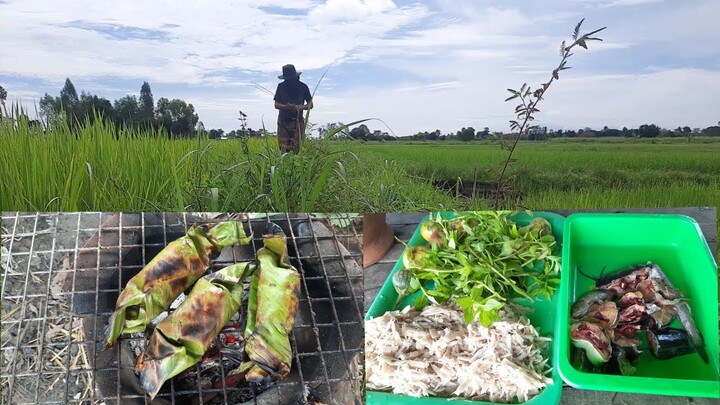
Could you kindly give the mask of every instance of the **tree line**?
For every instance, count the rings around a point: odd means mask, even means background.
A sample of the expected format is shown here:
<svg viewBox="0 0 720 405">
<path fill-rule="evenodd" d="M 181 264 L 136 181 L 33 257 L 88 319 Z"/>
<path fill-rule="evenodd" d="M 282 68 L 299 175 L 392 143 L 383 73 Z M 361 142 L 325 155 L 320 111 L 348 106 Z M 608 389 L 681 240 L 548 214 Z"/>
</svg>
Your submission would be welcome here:
<svg viewBox="0 0 720 405">
<path fill-rule="evenodd" d="M 572 138 L 577 137 L 603 138 L 610 137 L 645 138 L 703 136 L 720 137 L 720 121 L 717 126 L 710 126 L 706 128 L 692 128 L 688 126 L 666 129 L 654 124 L 644 124 L 636 128 L 628 128 L 616 129 L 606 126 L 602 129 L 596 130 L 588 127 L 576 130 L 553 130 L 546 127 L 536 127 L 532 128 L 520 138 L 531 140 L 543 140 L 562 137 Z M 372 131 L 364 123 L 342 134 L 347 138 L 366 141 L 441 141 L 450 140 L 467 142 L 477 140 L 499 139 L 509 137 L 515 137 L 518 133 L 490 132 L 489 128 L 485 127 L 481 130 L 476 130 L 472 127 L 464 127 L 453 133 L 443 133 L 438 129 L 431 131 L 424 131 L 408 136 L 393 136 L 379 130 Z M 341 123 L 331 123 L 324 126 L 319 129 L 321 136 L 328 131 L 343 125 Z"/>
<path fill-rule="evenodd" d="M 156 134 L 161 128 L 172 137 L 191 137 L 196 135 L 196 128 L 199 118 L 193 105 L 188 103 L 181 99 L 169 99 L 161 96 L 156 103 L 149 83 L 144 82 L 140 90 L 139 97 L 132 95 L 127 95 L 112 102 L 105 98 L 84 91 L 79 94 L 71 81 L 68 77 L 59 95 L 54 97 L 46 93 L 39 103 L 41 120 L 48 127 L 64 122 L 74 128 L 93 122 L 98 119 L 114 122 L 117 128 L 154 129 Z"/>
</svg>

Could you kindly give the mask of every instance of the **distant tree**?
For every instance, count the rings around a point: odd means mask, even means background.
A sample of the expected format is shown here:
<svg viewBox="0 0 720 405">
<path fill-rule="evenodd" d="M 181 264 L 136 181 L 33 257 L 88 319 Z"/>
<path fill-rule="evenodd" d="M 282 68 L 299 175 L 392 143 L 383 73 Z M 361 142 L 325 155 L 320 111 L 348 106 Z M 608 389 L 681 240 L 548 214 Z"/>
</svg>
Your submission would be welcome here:
<svg viewBox="0 0 720 405">
<path fill-rule="evenodd" d="M 62 119 L 60 101 L 59 97 L 53 97 L 46 93 L 44 97 L 39 101 L 40 112 L 40 116 L 45 119 L 46 125 L 50 126 L 53 125 L 61 119 Z"/>
<path fill-rule="evenodd" d="M 114 105 L 116 125 L 119 127 L 122 126 L 133 126 L 139 122 L 139 105 L 136 96 L 132 95 L 128 95 L 114 101 Z"/>
<path fill-rule="evenodd" d="M 154 121 L 154 101 L 152 92 L 149 84 L 146 80 L 141 87 L 139 102 L 138 122 L 145 125 L 150 124 Z"/>
<path fill-rule="evenodd" d="M 426 136 L 428 140 L 432 140 L 433 141 L 438 140 L 439 136 L 440 136 L 438 132 L 439 131 L 434 131 L 426 134 L 428 135 Z"/>
<path fill-rule="evenodd" d="M 598 136 L 603 137 L 618 137 L 623 136 L 623 132 L 621 130 L 609 128 L 608 126 L 604 126 L 602 131 L 597 131 Z"/>
<path fill-rule="evenodd" d="M 686 126 L 682 127 L 682 133 L 685 134 L 689 134 L 693 131 L 692 130 L 689 126 Z M 720 123 L 719 124 L 720 126 Z"/>
<path fill-rule="evenodd" d="M 211 129 L 209 132 L 209 138 L 212 139 L 217 139 L 221 138 L 224 134 L 224 130 L 222 129 Z"/>
<path fill-rule="evenodd" d="M 528 139 L 531 140 L 542 140 L 546 139 L 547 135 L 547 127 L 541 127 L 537 126 L 539 127 L 531 127 L 528 133 Z"/>
<path fill-rule="evenodd" d="M 647 125 L 649 124 L 643 124 L 638 128 L 637 132 L 640 138 L 657 138 L 660 134 L 660 128 L 653 124 Z"/>
<path fill-rule="evenodd" d="M 78 103 L 76 109 L 75 113 L 78 120 L 83 123 L 87 120 L 92 123 L 98 118 L 110 120 L 114 119 L 114 109 L 110 101 L 104 98 L 99 97 L 86 92 L 82 92 Z"/>
<path fill-rule="evenodd" d="M 165 97 L 158 99 L 156 111 L 156 117 L 159 126 L 162 126 L 171 136 L 178 137 L 191 137 L 195 135 L 195 128 L 199 119 L 192 104 L 188 104 L 183 100 L 177 99 L 169 100 Z"/>
<path fill-rule="evenodd" d="M 475 135 L 476 138 L 479 139 L 487 139 L 489 136 L 490 135 L 488 127 L 484 127 L 482 131 L 478 130 Z"/>
<path fill-rule="evenodd" d="M 466 142 L 473 140 L 475 137 L 476 132 L 474 128 L 472 127 L 465 128 L 463 127 L 457 134 L 458 138 L 463 141 Z"/>
<path fill-rule="evenodd" d="M 354 139 L 367 139 L 370 134 L 370 130 L 369 129 L 365 124 L 362 124 L 357 127 L 353 128 L 350 132 L 350 137 Z"/>
<path fill-rule="evenodd" d="M 337 128 L 341 127 L 343 124 L 340 122 L 336 122 L 332 123 L 327 123 L 324 125 L 319 127 L 318 129 L 318 133 L 320 137 L 321 138 L 325 138 L 329 133 Z M 334 137 L 338 138 L 343 137 L 343 135 L 347 136 L 347 131 L 341 131 L 344 133 L 339 133 Z"/>
<path fill-rule="evenodd" d="M 706 136 L 709 136 L 716 137 L 720 136 L 720 122 L 718 126 L 711 126 L 706 128 L 702 130 L 702 134 Z"/>
<path fill-rule="evenodd" d="M 76 105 L 79 100 L 78 94 L 73 84 L 69 78 L 66 79 L 64 86 L 60 93 L 60 97 L 61 101 L 66 108 Z"/>
<path fill-rule="evenodd" d="M 209 136 L 209 134 L 205 127 L 203 122 L 199 120 L 196 126 L 196 131 L 197 135 L 201 137 L 204 136 Z"/>
</svg>

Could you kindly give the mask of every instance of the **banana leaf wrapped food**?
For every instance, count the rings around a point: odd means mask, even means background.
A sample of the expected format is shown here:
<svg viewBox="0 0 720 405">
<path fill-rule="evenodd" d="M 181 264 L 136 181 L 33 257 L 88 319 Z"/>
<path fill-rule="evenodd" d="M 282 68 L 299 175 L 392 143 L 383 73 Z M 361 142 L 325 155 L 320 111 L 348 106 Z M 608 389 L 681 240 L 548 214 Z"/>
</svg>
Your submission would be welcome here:
<svg viewBox="0 0 720 405">
<path fill-rule="evenodd" d="M 138 361 L 141 385 L 152 398 L 156 396 L 163 384 L 170 379 L 198 362 L 222 329 L 239 310 L 243 293 L 243 280 L 257 269 L 254 263 L 247 262 L 235 264 L 201 278 L 196 282 L 188 296 L 173 313 L 158 324 L 153 332 L 146 350 Z"/>
<path fill-rule="evenodd" d="M 170 243 L 158 254 L 136 275 L 129 281 L 117 300 L 115 311 L 111 314 L 106 331 L 107 346 L 111 348 L 121 334 L 142 331 L 154 318 L 167 309 L 180 294 L 191 286 L 203 275 L 210 265 L 210 261 L 218 256 L 223 248 L 235 245 L 248 244 L 252 238 L 246 235 L 241 221 L 229 221 L 220 223 L 208 229 L 208 225 L 190 227 L 186 235 Z"/>
<path fill-rule="evenodd" d="M 289 334 L 295 323 L 301 279 L 298 271 L 288 263 L 286 240 L 284 234 L 263 235 L 264 247 L 257 251 L 258 268 L 251 278 L 245 334 L 246 343 L 245 350 L 249 360 L 241 365 L 237 372 L 245 374 L 245 381 L 258 383 L 282 379 L 289 373 L 292 362 L 292 350 L 289 338 Z"/>
</svg>

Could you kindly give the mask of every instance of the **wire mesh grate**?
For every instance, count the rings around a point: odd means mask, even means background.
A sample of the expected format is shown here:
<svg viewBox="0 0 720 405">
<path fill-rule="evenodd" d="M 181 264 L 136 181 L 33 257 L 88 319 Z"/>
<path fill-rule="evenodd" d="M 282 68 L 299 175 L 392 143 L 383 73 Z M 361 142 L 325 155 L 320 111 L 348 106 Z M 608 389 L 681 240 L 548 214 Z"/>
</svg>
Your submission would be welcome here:
<svg viewBox="0 0 720 405">
<path fill-rule="evenodd" d="M 362 230 L 358 230 L 360 216 L 353 214 L 334 215 L 333 221 L 304 214 L 261 214 L 247 215 L 164 213 L 2 213 L 2 345 L 1 376 L 3 403 L 28 404 L 102 403 L 106 404 L 147 403 L 134 370 L 134 361 L 148 338 L 141 333 L 126 335 L 110 350 L 103 350 L 103 331 L 118 295 L 127 282 L 169 242 L 182 236 L 193 224 L 231 219 L 240 220 L 254 235 L 251 245 L 225 249 L 212 265 L 212 271 L 240 261 L 252 260 L 262 241 L 261 234 L 269 221 L 280 225 L 287 237 L 290 260 L 302 275 L 296 323 L 290 337 L 293 353 L 291 372 L 286 378 L 268 385 L 231 383 L 225 365 L 227 352 L 219 352 L 217 366 L 204 360 L 186 373 L 170 380 L 152 403 L 165 404 L 196 403 L 293 404 L 297 403 L 362 404 L 363 294 L 362 271 Z M 245 300 L 238 314 L 247 313 Z"/>
</svg>

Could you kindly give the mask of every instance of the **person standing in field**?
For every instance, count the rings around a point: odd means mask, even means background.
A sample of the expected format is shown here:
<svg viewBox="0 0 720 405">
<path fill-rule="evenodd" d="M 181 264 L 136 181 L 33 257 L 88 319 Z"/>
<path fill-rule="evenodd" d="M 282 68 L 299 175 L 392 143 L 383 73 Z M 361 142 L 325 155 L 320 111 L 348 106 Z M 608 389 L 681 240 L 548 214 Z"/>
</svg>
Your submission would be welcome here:
<svg viewBox="0 0 720 405">
<path fill-rule="evenodd" d="M 293 64 L 288 64 L 282 67 L 282 74 L 277 78 L 285 80 L 278 84 L 274 98 L 275 104 L 275 108 L 279 110 L 278 119 L 278 141 L 281 152 L 297 154 L 300 150 L 300 142 L 305 130 L 305 124 L 302 112 L 313 108 L 312 96 L 307 85 L 299 80 L 301 72 L 297 72 Z"/>
</svg>

